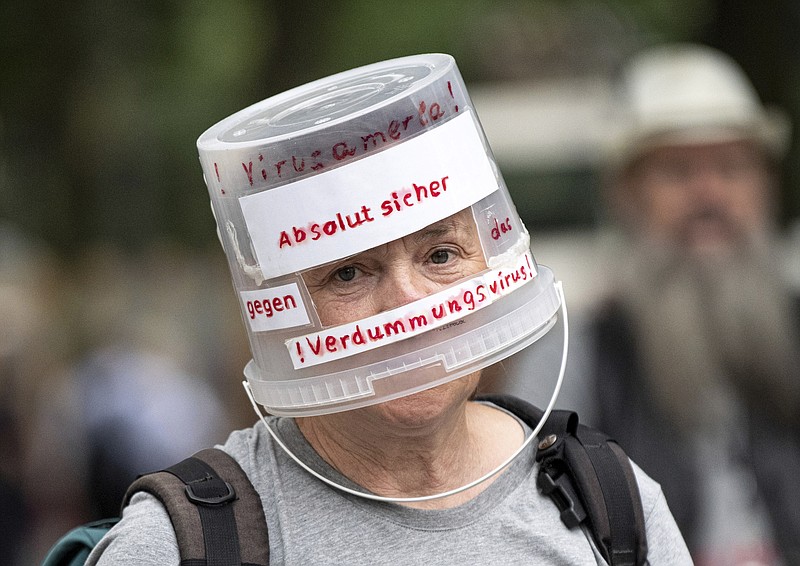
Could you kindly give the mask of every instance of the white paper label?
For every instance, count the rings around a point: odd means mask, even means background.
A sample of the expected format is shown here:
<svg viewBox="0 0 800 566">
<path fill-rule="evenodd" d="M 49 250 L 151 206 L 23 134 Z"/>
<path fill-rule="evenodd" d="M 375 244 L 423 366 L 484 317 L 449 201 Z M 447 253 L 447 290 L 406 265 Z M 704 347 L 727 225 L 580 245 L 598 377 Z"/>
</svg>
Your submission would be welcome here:
<svg viewBox="0 0 800 566">
<path fill-rule="evenodd" d="M 404 236 L 466 208 L 498 189 L 498 184 L 471 114 L 466 112 L 439 127 L 381 152 L 327 172 L 273 189 L 240 198 L 240 205 L 260 268 L 268 279 L 340 259 Z"/>
<path fill-rule="evenodd" d="M 311 324 L 297 284 L 293 283 L 283 286 L 271 288 L 239 292 L 250 327 L 253 332 L 266 331 Z"/>
<path fill-rule="evenodd" d="M 528 252 L 518 257 L 514 265 L 490 271 L 462 283 L 409 304 L 371 317 L 287 340 L 286 345 L 295 369 L 304 368 L 350 356 L 411 337 L 455 321 L 472 312 L 479 310 L 534 279 L 536 275 L 535 264 Z"/>
</svg>

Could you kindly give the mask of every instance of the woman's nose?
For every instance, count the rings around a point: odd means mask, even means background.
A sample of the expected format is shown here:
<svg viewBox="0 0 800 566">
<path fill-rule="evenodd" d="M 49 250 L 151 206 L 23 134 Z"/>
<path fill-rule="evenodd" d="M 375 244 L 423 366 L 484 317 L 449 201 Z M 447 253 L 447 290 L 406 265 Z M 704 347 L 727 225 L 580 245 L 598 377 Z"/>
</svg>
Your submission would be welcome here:
<svg viewBox="0 0 800 566">
<path fill-rule="evenodd" d="M 437 290 L 438 286 L 412 267 L 392 269 L 385 273 L 378 288 L 378 304 L 380 312 L 387 311 L 400 306 L 408 304 L 425 297 Z"/>
</svg>

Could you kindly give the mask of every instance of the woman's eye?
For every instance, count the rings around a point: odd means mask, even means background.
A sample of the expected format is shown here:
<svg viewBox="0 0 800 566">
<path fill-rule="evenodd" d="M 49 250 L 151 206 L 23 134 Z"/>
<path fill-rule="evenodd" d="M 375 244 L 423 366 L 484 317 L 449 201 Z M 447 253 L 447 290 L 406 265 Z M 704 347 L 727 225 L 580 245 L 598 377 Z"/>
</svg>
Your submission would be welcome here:
<svg viewBox="0 0 800 566">
<path fill-rule="evenodd" d="M 438 250 L 433 252 L 430 257 L 430 261 L 435 264 L 444 264 L 449 260 L 450 256 L 450 252 L 446 250 Z"/>
<path fill-rule="evenodd" d="M 335 274 L 336 279 L 346 282 L 350 281 L 354 279 L 356 275 L 356 268 L 352 266 L 347 266 L 336 271 Z"/>
</svg>

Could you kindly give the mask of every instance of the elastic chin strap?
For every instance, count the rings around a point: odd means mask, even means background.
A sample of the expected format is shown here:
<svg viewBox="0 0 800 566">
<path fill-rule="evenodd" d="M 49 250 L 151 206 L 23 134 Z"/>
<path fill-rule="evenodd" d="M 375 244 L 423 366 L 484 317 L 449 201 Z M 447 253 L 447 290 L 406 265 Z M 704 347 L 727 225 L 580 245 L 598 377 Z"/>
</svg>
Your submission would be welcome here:
<svg viewBox="0 0 800 566">
<path fill-rule="evenodd" d="M 256 413 L 274 440 L 292 460 L 313 476 L 332 487 L 355 496 L 377 501 L 393 503 L 405 503 L 420 502 L 443 498 L 460 493 L 478 485 L 496 475 L 508 466 L 538 435 L 548 418 L 556 402 L 565 374 L 569 340 L 569 330 L 567 309 L 562 284 L 559 280 L 555 285 L 561 301 L 561 308 L 563 315 L 563 344 L 561 365 L 557 381 L 549 402 L 538 425 L 511 456 L 493 470 L 471 482 L 458 488 L 437 494 L 414 497 L 386 497 L 351 489 L 323 476 L 301 461 L 284 443 L 270 426 L 255 400 L 249 383 L 245 380 L 243 384 L 248 397 Z"/>
</svg>

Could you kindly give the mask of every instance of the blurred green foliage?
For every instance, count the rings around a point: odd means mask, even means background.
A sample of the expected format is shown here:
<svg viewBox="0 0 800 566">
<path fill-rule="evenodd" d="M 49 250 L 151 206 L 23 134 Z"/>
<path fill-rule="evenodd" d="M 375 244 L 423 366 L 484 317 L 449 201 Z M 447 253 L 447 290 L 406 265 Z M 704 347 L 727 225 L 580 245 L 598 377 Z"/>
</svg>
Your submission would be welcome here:
<svg viewBox="0 0 800 566">
<path fill-rule="evenodd" d="M 134 249 L 157 239 L 173 240 L 199 248 L 214 242 L 214 229 L 194 145 L 197 136 L 213 123 L 244 106 L 303 82 L 362 64 L 411 53 L 438 51 L 454 54 L 467 83 L 610 70 L 631 51 L 645 44 L 668 40 L 708 40 L 732 51 L 746 65 L 769 100 L 799 109 L 798 50 L 782 41 L 795 33 L 775 23 L 797 21 L 797 9 L 789 0 L 759 3 L 757 18 L 747 0 L 678 0 L 667 3 L 657 0 L 489 0 L 428 2 L 420 0 L 314 2 L 145 0 L 138 2 L 4 0 L 0 14 L 0 220 L 9 219 L 68 255 L 88 242 L 103 240 Z M 541 207 L 544 226 L 570 225 L 568 201 Z M 799 213 L 798 175 L 790 166 L 785 202 L 790 215 Z M 571 179 L 586 183 L 586 172 L 570 172 L 559 182 L 549 170 L 540 176 L 553 186 Z"/>
</svg>

